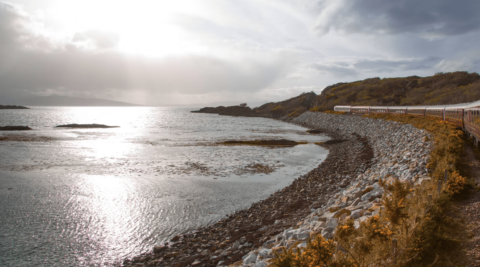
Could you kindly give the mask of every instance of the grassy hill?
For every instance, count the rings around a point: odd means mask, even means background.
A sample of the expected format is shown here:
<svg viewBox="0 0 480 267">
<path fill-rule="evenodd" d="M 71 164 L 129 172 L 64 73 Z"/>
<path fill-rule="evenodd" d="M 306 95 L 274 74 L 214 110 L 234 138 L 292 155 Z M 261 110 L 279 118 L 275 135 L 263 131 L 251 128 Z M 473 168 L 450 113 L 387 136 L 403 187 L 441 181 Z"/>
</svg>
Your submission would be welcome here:
<svg viewBox="0 0 480 267">
<path fill-rule="evenodd" d="M 469 102 L 480 100 L 480 77 L 479 73 L 458 72 L 450 73 L 438 73 L 433 76 L 425 77 L 412 76 L 403 78 L 372 78 L 349 83 L 340 83 L 329 86 L 324 89 L 321 94 L 316 97 L 312 104 L 314 109 L 321 111 L 332 110 L 335 105 L 397 106 L 402 105 L 407 105 L 411 106 L 418 105 L 455 104 Z"/>
</svg>

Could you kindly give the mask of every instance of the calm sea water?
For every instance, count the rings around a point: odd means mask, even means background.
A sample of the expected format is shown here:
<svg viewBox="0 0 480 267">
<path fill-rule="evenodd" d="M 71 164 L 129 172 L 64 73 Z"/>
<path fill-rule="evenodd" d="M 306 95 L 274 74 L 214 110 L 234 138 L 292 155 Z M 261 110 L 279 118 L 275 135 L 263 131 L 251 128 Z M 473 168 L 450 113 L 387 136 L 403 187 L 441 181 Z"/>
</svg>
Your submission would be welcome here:
<svg viewBox="0 0 480 267">
<path fill-rule="evenodd" d="M 265 118 L 228 117 L 209 114 L 191 114 L 189 109 L 133 107 L 123 108 L 65 108 L 35 107 L 29 110 L 0 110 L 0 125 L 27 125 L 35 129 L 28 132 L 0 132 L 0 137 L 8 138 L 0 143 L 0 266 L 109 266 L 113 263 L 149 250 L 155 245 L 166 241 L 174 235 L 213 223 L 233 211 L 245 208 L 289 184 L 297 177 L 316 167 L 327 156 L 327 151 L 311 143 L 327 140 L 324 136 L 306 134 L 304 128 Z M 225 140 L 279 139 L 280 138 L 311 142 L 291 148 L 269 148 L 242 146 L 235 147 L 214 145 Z M 58 129 L 53 126 L 69 123 L 96 123 L 120 126 L 112 129 Z M 270 174 L 254 173 L 249 166 L 261 164 L 276 170 Z"/>
</svg>

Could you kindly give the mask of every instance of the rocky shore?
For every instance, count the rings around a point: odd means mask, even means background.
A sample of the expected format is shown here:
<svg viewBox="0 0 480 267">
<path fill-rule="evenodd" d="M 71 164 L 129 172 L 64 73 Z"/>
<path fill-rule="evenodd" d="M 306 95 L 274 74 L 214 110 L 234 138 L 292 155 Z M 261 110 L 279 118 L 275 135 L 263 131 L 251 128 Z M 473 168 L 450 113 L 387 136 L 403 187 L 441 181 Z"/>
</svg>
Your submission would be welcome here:
<svg viewBox="0 0 480 267">
<path fill-rule="evenodd" d="M 355 220 L 355 225 L 378 213 L 381 208 L 379 201 L 384 190 L 377 184 L 379 179 L 398 179 L 416 184 L 428 179 L 426 165 L 433 144 L 427 140 L 428 133 L 407 124 L 365 118 L 357 116 L 307 112 L 289 122 L 323 132 L 334 139 L 323 144 L 330 152 L 326 160 L 313 170 L 299 177 L 289 186 L 273 194 L 268 198 L 254 204 L 249 208 L 230 215 L 215 224 L 181 236 L 174 237 L 171 242 L 154 248 L 152 252 L 146 253 L 125 261 L 118 265 L 127 266 L 268 266 L 268 260 L 273 257 L 273 251 L 281 252 L 283 247 L 306 246 L 306 240 L 317 233 L 327 238 L 332 238 L 336 227 L 341 221 L 351 218 Z"/>
</svg>

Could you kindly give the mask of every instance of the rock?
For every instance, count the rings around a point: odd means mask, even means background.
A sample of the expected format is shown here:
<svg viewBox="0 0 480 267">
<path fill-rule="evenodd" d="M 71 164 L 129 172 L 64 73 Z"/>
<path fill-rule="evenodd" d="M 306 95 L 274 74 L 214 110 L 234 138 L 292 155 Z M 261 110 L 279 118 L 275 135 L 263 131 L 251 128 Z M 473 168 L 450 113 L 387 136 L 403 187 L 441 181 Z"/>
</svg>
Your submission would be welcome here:
<svg viewBox="0 0 480 267">
<path fill-rule="evenodd" d="M 381 198 L 383 194 L 383 192 L 375 190 L 374 191 L 370 191 L 370 192 L 362 196 L 361 199 L 363 201 L 371 201 L 377 198 Z"/>
<path fill-rule="evenodd" d="M 177 252 L 172 252 L 174 253 L 169 253 L 164 256 L 164 258 L 168 258 L 166 259 L 175 257 L 180 253 Z"/>
<path fill-rule="evenodd" d="M 273 250 L 269 249 L 261 249 L 258 254 L 257 257 L 258 257 L 257 260 L 260 259 L 266 258 L 270 258 L 271 252 Z"/>
<path fill-rule="evenodd" d="M 284 246 L 281 246 L 277 247 L 273 247 L 271 251 L 271 255 L 274 256 L 276 254 L 280 255 L 284 253 L 284 248 L 285 250 L 288 249 Z"/>
<path fill-rule="evenodd" d="M 340 206 L 336 205 L 332 206 L 329 208 L 330 213 L 331 212 L 332 213 L 340 209 Z"/>
<path fill-rule="evenodd" d="M 356 219 L 360 217 L 361 216 L 360 213 L 361 210 L 356 210 L 352 212 L 350 216 L 351 218 L 355 220 Z"/>
<path fill-rule="evenodd" d="M 347 216 L 349 216 L 351 213 L 351 211 L 347 209 L 342 209 L 338 211 L 334 217 L 337 218 L 339 218 L 344 215 Z"/>
<path fill-rule="evenodd" d="M 255 263 L 257 259 L 257 255 L 258 254 L 252 253 L 243 260 L 243 264 L 246 264 Z"/>
<path fill-rule="evenodd" d="M 336 218 L 330 218 L 327 222 L 326 224 L 327 228 L 331 227 L 333 228 L 337 227 L 338 223 L 338 219 Z"/>
<path fill-rule="evenodd" d="M 240 247 L 240 242 L 239 241 L 235 241 L 232 245 L 232 249 L 236 250 L 237 249 Z"/>
<path fill-rule="evenodd" d="M 197 260 L 195 260 L 192 264 L 192 266 L 196 266 L 200 264 L 201 264 L 201 262 Z"/>
<path fill-rule="evenodd" d="M 309 239 L 310 235 L 310 231 L 308 230 L 303 230 L 305 231 L 301 231 L 298 235 L 297 233 L 297 240 L 300 240 L 304 241 L 308 239 Z"/>
<path fill-rule="evenodd" d="M 261 261 L 259 262 L 258 262 L 253 266 L 256 267 L 267 267 L 268 266 L 265 262 Z"/>
<path fill-rule="evenodd" d="M 162 252 L 168 248 L 166 246 L 158 245 L 160 246 L 155 246 L 153 249 L 153 253 L 157 254 Z"/>
<path fill-rule="evenodd" d="M 171 241 L 174 242 L 178 241 L 180 238 L 180 236 L 176 236 L 172 238 Z"/>
</svg>

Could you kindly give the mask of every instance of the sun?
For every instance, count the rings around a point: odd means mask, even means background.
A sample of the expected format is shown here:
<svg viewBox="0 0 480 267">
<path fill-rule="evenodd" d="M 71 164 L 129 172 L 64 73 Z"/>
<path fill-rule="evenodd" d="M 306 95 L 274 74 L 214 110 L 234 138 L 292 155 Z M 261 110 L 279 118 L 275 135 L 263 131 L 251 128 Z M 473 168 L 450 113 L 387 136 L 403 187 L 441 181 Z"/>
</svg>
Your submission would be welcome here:
<svg viewBox="0 0 480 267">
<path fill-rule="evenodd" d="M 51 8 L 51 12 L 64 32 L 71 33 L 95 30 L 114 33 L 120 37 L 116 48 L 121 52 L 157 56 L 163 56 L 187 53 L 192 50 L 199 50 L 198 42 L 176 23 L 176 16 L 183 14 L 202 14 L 202 6 L 196 1 L 179 0 L 175 1 L 129 0 L 118 1 L 110 0 L 84 0 L 80 1 L 59 1 Z"/>
</svg>

